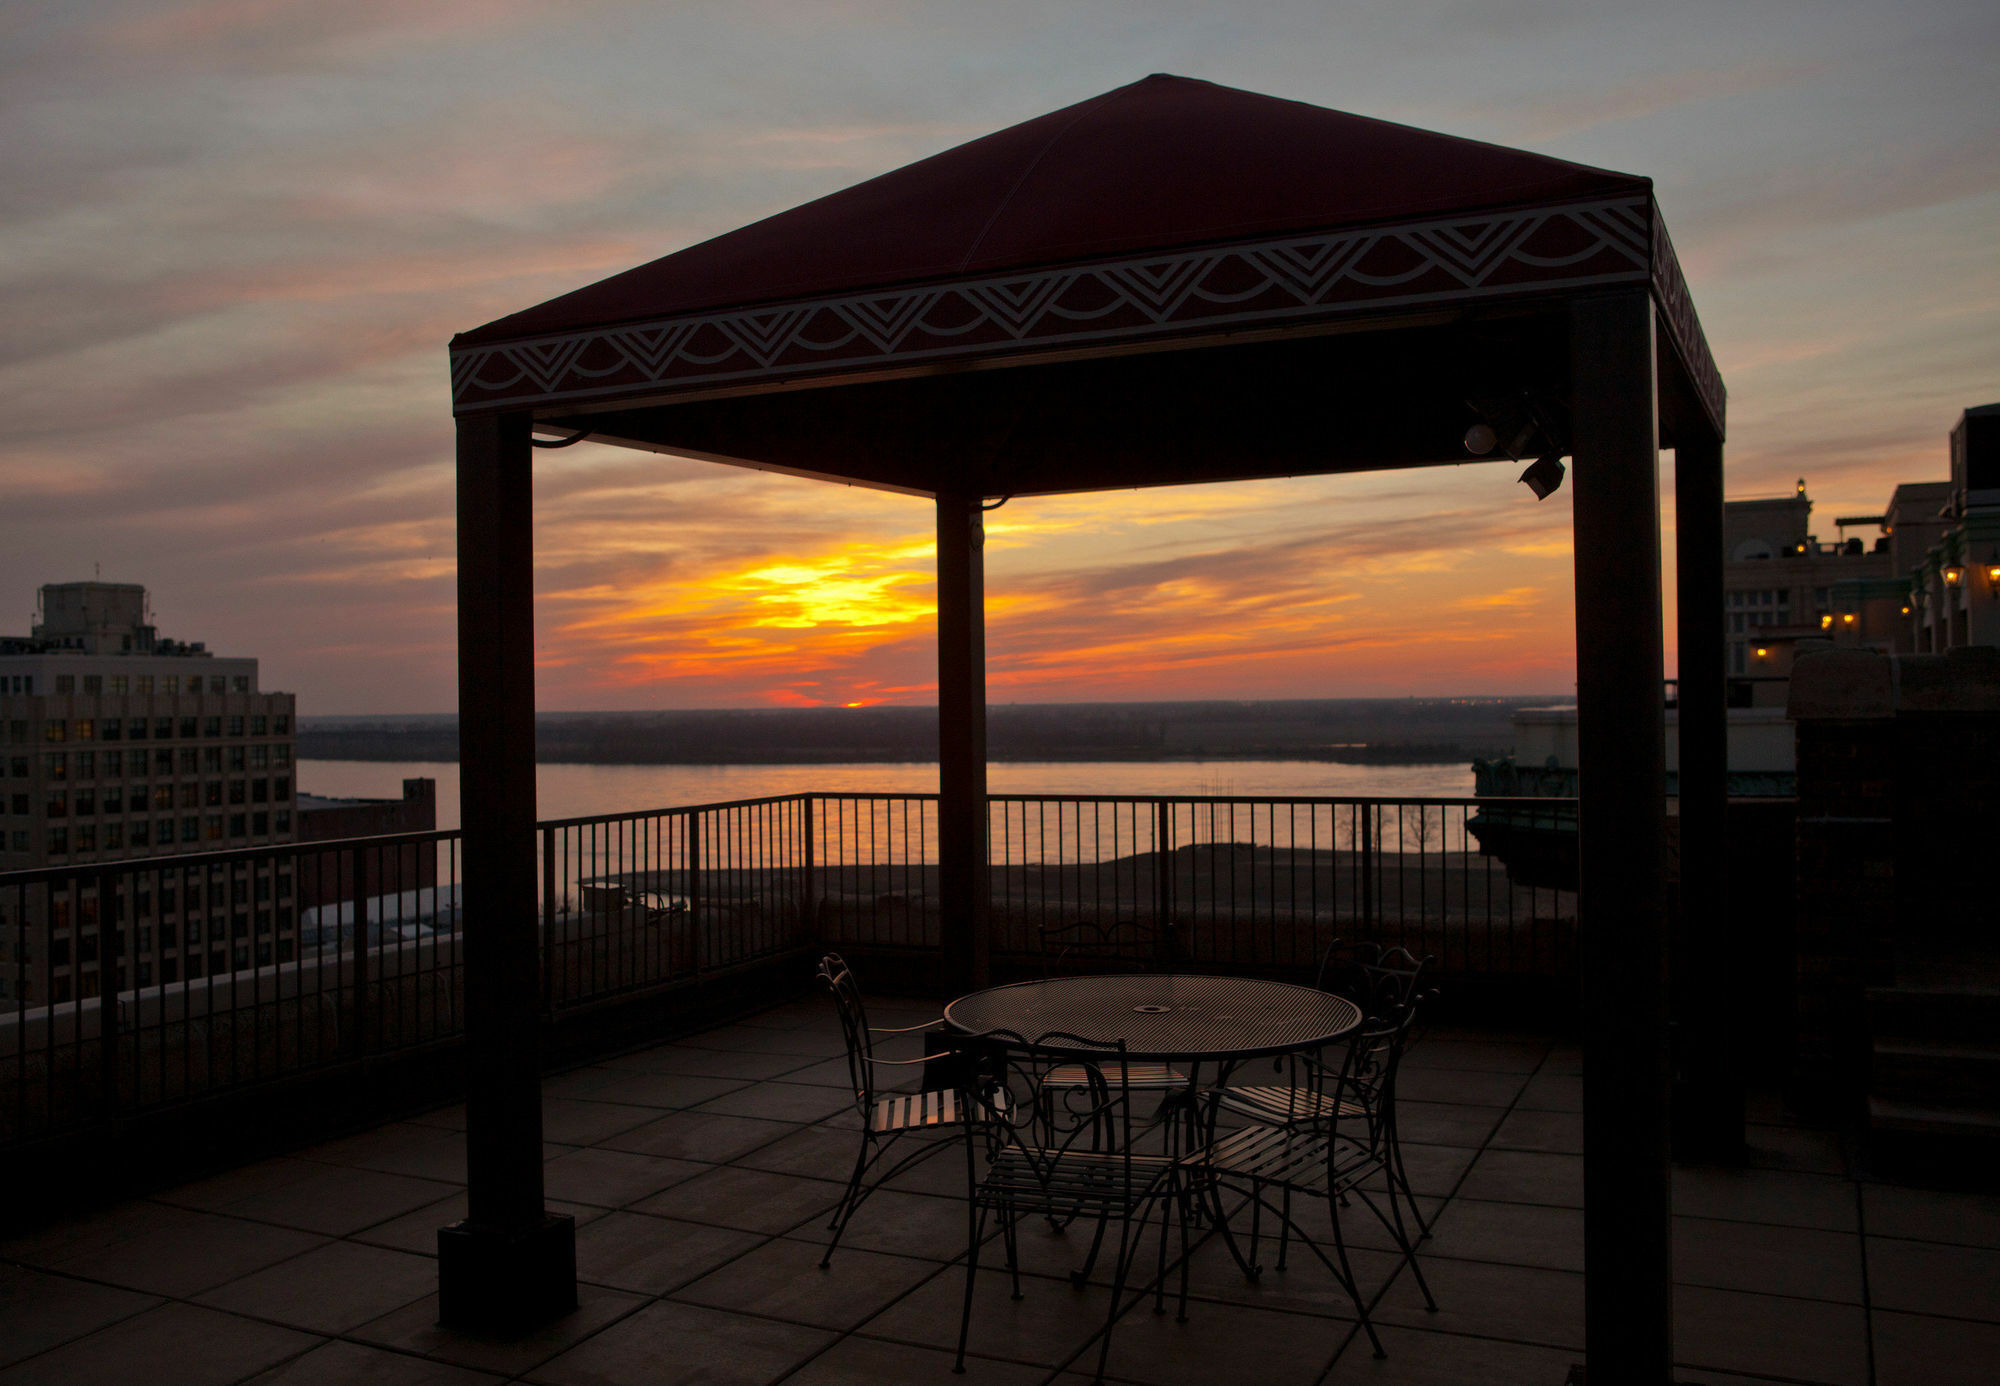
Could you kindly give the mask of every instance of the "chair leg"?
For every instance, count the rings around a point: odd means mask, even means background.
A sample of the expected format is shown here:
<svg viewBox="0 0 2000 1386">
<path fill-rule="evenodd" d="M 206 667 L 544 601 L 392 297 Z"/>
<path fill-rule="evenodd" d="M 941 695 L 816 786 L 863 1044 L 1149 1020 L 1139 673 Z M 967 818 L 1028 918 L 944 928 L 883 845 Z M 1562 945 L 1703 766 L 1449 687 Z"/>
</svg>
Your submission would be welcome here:
<svg viewBox="0 0 2000 1386">
<path fill-rule="evenodd" d="M 1072 1285 L 1080 1288 L 1087 1283 L 1097 1261 L 1105 1239 L 1109 1217 L 1109 1208 L 1100 1211 L 1095 1232 L 1089 1251 L 1081 1268 L 1070 1272 L 1070 1278 Z"/>
<path fill-rule="evenodd" d="M 1393 1168 L 1391 1172 L 1392 1182 L 1400 1186 L 1419 1228 L 1419 1240 L 1428 1240 L 1431 1235 L 1431 1230 L 1416 1199 L 1404 1166 L 1399 1137 L 1392 1126 L 1388 1140 L 1388 1148 Z"/>
<path fill-rule="evenodd" d="M 969 1234 L 961 1325 L 953 1372 L 959 1374 L 966 1372 L 964 1362 L 973 1302 L 974 1286 L 984 1228 L 985 1210 L 970 1199 L 968 1205 L 968 1222 Z"/>
<path fill-rule="evenodd" d="M 1328 1204 L 1340 1274 L 1355 1306 L 1361 1323 L 1370 1341 L 1374 1357 L 1382 1360 L 1387 1356 L 1369 1314 L 1348 1254 L 1338 1211 L 1330 1197 Z"/>
<path fill-rule="evenodd" d="M 1292 1225 L 1291 1204 L 1291 1190 L 1287 1186 L 1282 1192 L 1280 1244 L 1276 1267 L 1281 1273 L 1287 1269 L 1289 1238 Z"/>
<path fill-rule="evenodd" d="M 1004 1246 L 1011 1278 L 1011 1298 L 1019 1302 L 1023 1297 L 1020 1277 L 1018 1244 L 1016 1232 L 1018 1219 L 1014 1205 L 1010 1200 L 1002 1208 Z"/>
<path fill-rule="evenodd" d="M 832 1256 L 846 1230 L 846 1226 L 859 1202 L 857 1195 L 866 1170 L 871 1162 L 870 1152 L 873 1143 L 865 1132 L 848 1185 L 836 1209 L 828 1230 L 833 1233 L 819 1265 L 822 1270 L 828 1268 Z"/>
<path fill-rule="evenodd" d="M 1121 1236 L 1106 1323 L 1100 1345 L 1097 1367 L 1093 1379 L 1094 1384 L 1102 1383 L 1107 1363 L 1110 1338 L 1120 1313 L 1123 1293 L 1131 1260 L 1138 1250 L 1141 1238 L 1135 1239 L 1132 1234 L 1131 1211 L 1128 1206 L 1121 1219 Z"/>
</svg>

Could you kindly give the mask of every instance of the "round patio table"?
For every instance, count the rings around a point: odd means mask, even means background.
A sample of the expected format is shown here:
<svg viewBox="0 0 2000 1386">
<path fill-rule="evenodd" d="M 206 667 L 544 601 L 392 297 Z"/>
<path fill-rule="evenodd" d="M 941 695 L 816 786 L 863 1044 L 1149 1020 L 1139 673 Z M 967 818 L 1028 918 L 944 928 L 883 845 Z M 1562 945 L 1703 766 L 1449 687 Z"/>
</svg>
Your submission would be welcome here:
<svg viewBox="0 0 2000 1386">
<path fill-rule="evenodd" d="M 1010 1031 L 1031 1042 L 1052 1031 L 1072 1034 L 1097 1044 L 1124 1040 L 1128 1060 L 1219 1064 L 1328 1046 L 1361 1025 L 1362 1010 L 1345 998 L 1298 985 L 1247 978 L 1182 974 L 1120 974 L 1065 977 L 1000 986 L 962 996 L 946 1006 L 943 1017 L 952 1029 L 972 1036 L 996 1030 Z"/>
</svg>

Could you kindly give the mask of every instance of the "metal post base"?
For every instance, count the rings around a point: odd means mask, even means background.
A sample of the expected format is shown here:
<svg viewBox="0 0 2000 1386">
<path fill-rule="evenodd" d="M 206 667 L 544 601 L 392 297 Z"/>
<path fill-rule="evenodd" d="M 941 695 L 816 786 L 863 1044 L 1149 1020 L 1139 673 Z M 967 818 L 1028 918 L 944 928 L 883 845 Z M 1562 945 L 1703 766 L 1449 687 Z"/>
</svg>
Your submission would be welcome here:
<svg viewBox="0 0 2000 1386">
<path fill-rule="evenodd" d="M 575 1221 L 569 1215 L 550 1215 L 523 1228 L 498 1229 L 464 1221 L 439 1229 L 439 1323 L 449 1329 L 511 1338 L 576 1310 Z"/>
</svg>

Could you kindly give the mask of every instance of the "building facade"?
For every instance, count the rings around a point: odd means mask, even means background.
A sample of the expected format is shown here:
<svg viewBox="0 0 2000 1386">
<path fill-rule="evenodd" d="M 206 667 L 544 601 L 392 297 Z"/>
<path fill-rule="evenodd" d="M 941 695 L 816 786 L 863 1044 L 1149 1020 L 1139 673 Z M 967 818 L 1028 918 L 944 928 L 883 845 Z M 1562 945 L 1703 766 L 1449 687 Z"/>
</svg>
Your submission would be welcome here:
<svg viewBox="0 0 2000 1386">
<path fill-rule="evenodd" d="M 0 643 L 0 870 L 74 866 L 291 843 L 296 835 L 294 797 L 295 695 L 260 689 L 256 659 L 214 656 L 201 645 L 160 639 L 149 620 L 142 586 L 91 582 L 43 587 L 43 617 L 30 634 Z M 0 899 L 0 996 L 10 1001 L 58 1002 L 288 960 L 296 943 L 296 911 L 289 862 L 270 858 L 202 872 L 169 866 L 139 873 L 103 900 L 85 872 L 72 885 Z"/>
<path fill-rule="evenodd" d="M 1860 626 L 1860 611 L 1846 609 L 1838 597 L 1849 585 L 1892 581 L 1894 571 L 1887 537 L 1846 537 L 1847 526 L 1880 524 L 1877 516 L 1842 520 L 1840 537 L 1825 543 L 1810 528 L 1811 504 L 1803 478 L 1792 495 L 1725 503 L 1725 595 L 1728 673 L 1734 684 L 1733 697 L 1741 705 L 1783 707 L 1794 649 L 1799 641 L 1828 639 L 1839 625 Z M 1894 635 L 1895 622 L 1884 624 L 1884 636 Z"/>
</svg>

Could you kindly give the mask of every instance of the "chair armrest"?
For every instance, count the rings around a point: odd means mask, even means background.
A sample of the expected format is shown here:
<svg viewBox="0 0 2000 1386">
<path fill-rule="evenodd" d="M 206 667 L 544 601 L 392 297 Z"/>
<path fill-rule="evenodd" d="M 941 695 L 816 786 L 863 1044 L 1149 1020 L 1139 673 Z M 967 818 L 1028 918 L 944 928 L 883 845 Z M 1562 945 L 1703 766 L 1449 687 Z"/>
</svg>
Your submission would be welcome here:
<svg viewBox="0 0 2000 1386">
<path fill-rule="evenodd" d="M 928 1056 L 905 1060 L 893 1060 L 867 1056 L 866 1061 L 873 1064 L 892 1066 L 907 1066 L 927 1063 Z"/>
<path fill-rule="evenodd" d="M 910 1033 L 931 1028 L 936 1025 L 937 1021 L 930 1021 L 907 1027 L 869 1027 L 871 1034 L 897 1034 Z"/>
</svg>

